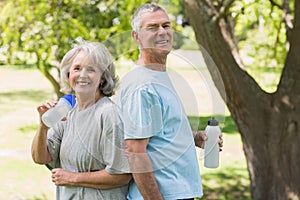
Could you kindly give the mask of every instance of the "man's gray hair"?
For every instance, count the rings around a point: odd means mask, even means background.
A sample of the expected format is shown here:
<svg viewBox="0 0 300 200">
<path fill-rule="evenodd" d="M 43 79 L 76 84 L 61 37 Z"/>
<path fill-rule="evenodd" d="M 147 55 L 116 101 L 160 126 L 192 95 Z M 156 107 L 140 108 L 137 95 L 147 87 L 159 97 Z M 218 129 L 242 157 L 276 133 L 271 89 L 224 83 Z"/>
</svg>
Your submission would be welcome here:
<svg viewBox="0 0 300 200">
<path fill-rule="evenodd" d="M 138 33 L 140 31 L 141 27 L 141 15 L 146 12 L 154 12 L 160 10 L 164 11 L 166 13 L 165 9 L 160 6 L 156 4 L 144 4 L 138 8 L 134 14 L 131 21 L 132 30 Z"/>
</svg>

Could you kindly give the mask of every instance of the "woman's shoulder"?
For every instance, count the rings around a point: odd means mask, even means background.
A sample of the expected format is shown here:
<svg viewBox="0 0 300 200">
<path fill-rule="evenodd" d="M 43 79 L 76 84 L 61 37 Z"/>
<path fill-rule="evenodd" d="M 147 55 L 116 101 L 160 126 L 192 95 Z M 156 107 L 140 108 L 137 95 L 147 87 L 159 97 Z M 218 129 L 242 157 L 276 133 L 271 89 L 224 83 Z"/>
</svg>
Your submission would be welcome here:
<svg viewBox="0 0 300 200">
<path fill-rule="evenodd" d="M 114 102 L 108 97 L 104 97 L 98 102 L 97 103 L 97 107 L 98 113 L 99 111 L 102 115 L 106 116 L 110 117 L 108 116 L 113 116 L 119 113 L 119 110 L 117 104 Z"/>
</svg>

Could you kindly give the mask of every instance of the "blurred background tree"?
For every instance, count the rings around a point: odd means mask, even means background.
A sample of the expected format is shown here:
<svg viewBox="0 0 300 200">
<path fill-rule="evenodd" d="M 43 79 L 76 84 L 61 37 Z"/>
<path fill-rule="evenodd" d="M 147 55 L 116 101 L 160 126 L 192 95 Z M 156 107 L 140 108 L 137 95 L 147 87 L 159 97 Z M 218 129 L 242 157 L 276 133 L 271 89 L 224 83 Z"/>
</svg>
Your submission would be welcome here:
<svg viewBox="0 0 300 200">
<path fill-rule="evenodd" d="M 184 3 L 188 20 L 194 29 L 197 41 L 210 57 L 206 57 L 206 63 L 215 63 L 215 65 L 207 65 L 215 83 L 228 107 L 241 135 L 251 182 L 251 196 L 255 199 L 271 200 L 276 199 L 300 199 L 300 161 L 300 153 L 298 145 L 300 141 L 300 131 L 299 127 L 300 121 L 300 58 L 298 54 L 300 46 L 300 0 L 271 0 L 267 1 L 249 0 L 245 1 L 225 0 L 188 0 Z M 263 75 L 268 77 L 268 73 L 274 71 L 280 71 L 272 89 L 263 89 L 249 68 L 259 68 L 269 71 Z M 225 87 L 225 92 L 217 73 L 219 70 Z"/>
<path fill-rule="evenodd" d="M 1 33 L 0 38 L 0 43 L 2 51 L 6 58 L 2 64 L 31 64 L 36 65 L 43 75 L 50 81 L 53 86 L 55 94 L 59 97 L 61 96 L 59 81 L 59 62 L 63 56 L 77 37 L 81 37 L 86 40 L 97 41 L 105 41 L 114 36 L 125 31 L 130 30 L 130 17 L 132 12 L 141 4 L 146 1 L 132 1 L 128 0 L 120 1 L 112 0 L 108 1 L 92 0 L 52 0 L 48 1 L 32 0 L 20 0 L 16 1 L 1 1 L 0 26 Z M 128 38 L 122 38 L 117 41 L 110 41 L 110 48 L 116 49 L 113 53 L 117 53 L 130 44 Z M 111 42 L 120 42 L 114 44 Z M 117 46 L 119 44 L 123 45 Z"/>
<path fill-rule="evenodd" d="M 130 23 L 132 14 L 141 4 L 154 2 L 163 4 L 171 11 L 171 15 L 173 19 L 176 41 L 173 47 L 180 48 L 183 44 L 183 40 L 181 35 L 176 32 L 182 31 L 182 27 L 176 25 L 176 16 L 183 12 L 183 7 L 181 2 L 177 0 L 171 2 L 152 0 L 138 0 L 134 1 L 128 0 L 109 0 L 105 1 L 97 0 L 52 0 L 48 1 L 32 0 L 20 0 L 16 1 L 2 0 L 0 11 L 0 28 L 1 32 L 0 39 L 0 44 L 5 60 L 0 60 L 1 64 L 7 64 L 14 65 L 19 64 L 36 65 L 41 72 L 52 84 L 56 98 L 64 95 L 60 92 L 59 75 L 59 63 L 63 56 L 77 37 L 81 37 L 86 40 L 97 41 L 103 42 L 109 49 L 114 58 L 117 59 L 121 56 L 132 59 L 136 59 L 138 55 L 137 46 L 131 38 L 131 27 Z"/>
</svg>

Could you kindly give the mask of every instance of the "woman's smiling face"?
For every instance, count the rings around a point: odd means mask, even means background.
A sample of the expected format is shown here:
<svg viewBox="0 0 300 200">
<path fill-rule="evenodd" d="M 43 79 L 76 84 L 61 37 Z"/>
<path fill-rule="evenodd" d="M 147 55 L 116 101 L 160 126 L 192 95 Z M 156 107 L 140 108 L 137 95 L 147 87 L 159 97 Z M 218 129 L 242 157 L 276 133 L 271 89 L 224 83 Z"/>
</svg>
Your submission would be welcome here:
<svg viewBox="0 0 300 200">
<path fill-rule="evenodd" d="M 76 94 L 94 94 L 98 92 L 100 93 L 99 87 L 102 74 L 97 66 L 94 65 L 84 51 L 79 51 L 75 56 L 70 68 L 69 81 L 71 87 L 72 87 Z"/>
</svg>

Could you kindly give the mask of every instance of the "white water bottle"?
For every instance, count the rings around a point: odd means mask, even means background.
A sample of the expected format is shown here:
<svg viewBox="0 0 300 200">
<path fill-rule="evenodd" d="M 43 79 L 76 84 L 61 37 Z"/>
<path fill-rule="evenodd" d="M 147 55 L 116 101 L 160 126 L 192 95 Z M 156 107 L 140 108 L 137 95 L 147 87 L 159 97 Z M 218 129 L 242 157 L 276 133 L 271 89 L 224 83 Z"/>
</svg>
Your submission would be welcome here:
<svg viewBox="0 0 300 200">
<path fill-rule="evenodd" d="M 221 133 L 221 131 L 218 125 L 218 121 L 213 117 L 208 121 L 208 124 L 205 130 L 206 136 L 207 134 L 208 139 L 209 140 L 205 141 L 204 150 L 205 154 L 204 161 L 204 166 L 207 168 L 215 168 L 219 167 L 219 146 L 218 141 L 219 143 L 219 136 Z"/>
<path fill-rule="evenodd" d="M 56 105 L 45 112 L 42 116 L 42 120 L 44 124 L 48 127 L 53 127 L 57 123 L 64 117 L 67 115 L 68 111 L 72 109 L 74 106 L 76 102 L 74 95 L 70 94 L 68 94 L 61 97 Z"/>
</svg>

